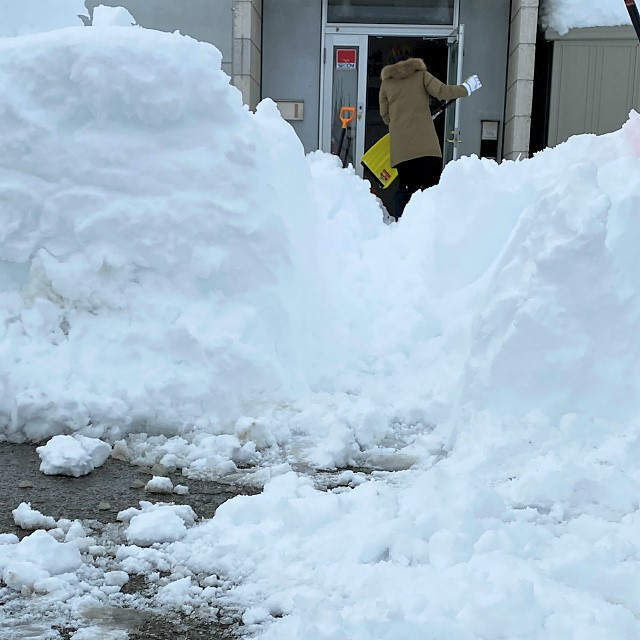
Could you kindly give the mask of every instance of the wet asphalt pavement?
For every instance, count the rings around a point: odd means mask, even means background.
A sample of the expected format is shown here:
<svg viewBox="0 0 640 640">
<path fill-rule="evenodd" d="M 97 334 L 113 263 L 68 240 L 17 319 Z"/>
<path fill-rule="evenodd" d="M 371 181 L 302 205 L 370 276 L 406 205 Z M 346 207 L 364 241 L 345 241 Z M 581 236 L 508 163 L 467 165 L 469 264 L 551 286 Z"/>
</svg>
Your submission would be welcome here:
<svg viewBox="0 0 640 640">
<path fill-rule="evenodd" d="M 230 498 L 247 492 L 246 488 L 235 488 L 231 485 L 187 479 L 178 474 L 169 474 L 174 484 L 186 484 L 189 488 L 189 494 L 182 496 L 174 494 L 167 495 L 144 492 L 144 485 L 152 476 L 151 471 L 111 458 L 101 467 L 90 474 L 79 478 L 45 475 L 39 471 L 40 460 L 34 446 L 0 443 L 0 532 L 16 533 L 20 538 L 29 533 L 15 527 L 11 511 L 22 502 L 31 502 L 31 507 L 57 519 L 62 518 L 88 520 L 97 520 L 105 524 L 116 522 L 117 512 L 132 506 L 137 507 L 140 500 L 189 504 L 200 518 L 211 518 L 219 506 Z"/>
<path fill-rule="evenodd" d="M 120 460 L 109 459 L 105 465 L 87 476 L 78 479 L 59 476 L 46 476 L 39 471 L 40 461 L 34 446 L 0 443 L 0 532 L 17 534 L 20 538 L 30 534 L 15 526 L 11 512 L 22 502 L 30 502 L 33 508 L 57 519 L 62 518 L 96 521 L 103 524 L 115 523 L 118 512 L 132 506 L 137 507 L 140 500 L 190 505 L 200 518 L 211 518 L 219 505 L 236 495 L 250 493 L 250 489 L 220 483 L 187 479 L 178 474 L 169 474 L 174 484 L 187 484 L 190 493 L 182 496 L 176 494 L 166 495 L 144 492 L 144 485 L 151 477 L 151 470 L 133 466 Z M 100 611 L 95 614 L 108 628 L 124 628 L 128 631 L 130 640 L 228 640 L 234 637 L 228 627 L 211 621 L 172 614 L 166 618 L 156 612 L 114 608 Z M 25 628 L 25 634 L 19 633 L 16 638 L 42 638 L 37 625 L 32 634 Z M 75 628 L 58 628 L 61 639 L 70 638 Z M 140 581 L 140 591 L 145 585 Z M 46 631 L 53 627 L 46 625 Z M 133 580 L 130 589 L 136 584 Z"/>
</svg>

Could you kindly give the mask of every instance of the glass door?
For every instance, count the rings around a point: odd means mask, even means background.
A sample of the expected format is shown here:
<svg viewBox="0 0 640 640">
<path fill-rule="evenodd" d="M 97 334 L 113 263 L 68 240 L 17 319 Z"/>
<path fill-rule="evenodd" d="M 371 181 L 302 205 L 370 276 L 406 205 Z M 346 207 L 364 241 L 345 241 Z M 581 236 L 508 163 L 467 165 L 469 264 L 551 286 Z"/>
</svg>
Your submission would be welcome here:
<svg viewBox="0 0 640 640">
<path fill-rule="evenodd" d="M 445 141 L 443 152 L 444 160 L 444 164 L 457 159 L 460 154 L 460 145 L 462 141 L 460 130 L 461 100 L 457 100 L 457 102 L 446 110 Z M 457 33 L 449 37 L 449 45 L 448 84 L 461 84 L 463 80 L 464 30 L 464 25 L 459 25 Z"/>
<path fill-rule="evenodd" d="M 340 157 L 344 166 L 353 165 L 357 172 L 362 175 L 360 161 L 364 152 L 367 71 L 368 37 L 361 35 L 327 34 L 323 56 L 324 68 L 322 149 Z"/>
</svg>

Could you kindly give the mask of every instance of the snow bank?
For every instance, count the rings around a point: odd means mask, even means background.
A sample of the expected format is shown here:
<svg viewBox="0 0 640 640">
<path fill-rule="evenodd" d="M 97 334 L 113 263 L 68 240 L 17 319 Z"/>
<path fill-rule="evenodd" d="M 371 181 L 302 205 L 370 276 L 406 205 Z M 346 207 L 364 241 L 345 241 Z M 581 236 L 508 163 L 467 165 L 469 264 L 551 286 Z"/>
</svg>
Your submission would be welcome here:
<svg viewBox="0 0 640 640">
<path fill-rule="evenodd" d="M 252 115 L 220 69 L 221 55 L 212 47 L 180 36 L 137 29 L 78 29 L 0 42 L 0 87 L 14 87 L 0 94 L 5 129 L 0 171 L 0 332 L 0 429 L 5 439 L 36 440 L 64 432 L 117 440 L 119 454 L 144 464 L 187 469 L 192 477 L 235 472 L 241 466 L 282 462 L 282 456 L 317 467 L 364 465 L 393 469 L 432 465 L 452 448 L 460 427 L 488 414 L 521 425 L 534 411 L 553 424 L 573 415 L 585 424 L 600 420 L 625 424 L 636 418 L 640 404 L 639 281 L 635 246 L 640 232 L 635 216 L 640 196 L 640 121 L 635 113 L 621 132 L 599 138 L 584 135 L 526 162 L 501 164 L 469 157 L 448 166 L 440 186 L 414 197 L 401 224 L 387 228 L 365 182 L 321 152 L 304 159 L 301 144 L 269 100 Z"/>
<path fill-rule="evenodd" d="M 615 26 L 631 24 L 628 12 L 623 0 L 542 0 L 540 14 L 541 23 L 544 28 L 551 28 L 563 35 L 573 28 L 609 26 Z"/>
<path fill-rule="evenodd" d="M 18 36 L 61 29 L 67 27 L 78 26 L 82 24 L 77 14 L 86 14 L 84 0 L 4 0 L 0 5 L 0 37 L 7 37 Z"/>
<path fill-rule="evenodd" d="M 439 187 L 414 197 L 399 225 L 384 240 L 373 234 L 339 268 L 357 300 L 366 293 L 372 320 L 362 329 L 370 343 L 371 360 L 361 359 L 360 377 L 351 376 L 353 394 L 386 412 L 404 407 L 404 420 L 394 423 L 395 446 L 415 459 L 415 469 L 388 474 L 377 473 L 351 490 L 317 491 L 310 480 L 289 472 L 271 480 L 261 495 L 235 498 L 221 506 L 212 520 L 191 528 L 174 543 L 152 549 L 129 549 L 118 552 L 127 569 L 169 565 L 174 572 L 157 600 L 173 608 L 205 601 L 208 581 L 222 575 L 232 582 L 221 602 L 244 609 L 243 621 L 259 638 L 284 640 L 346 638 L 370 640 L 422 637 L 426 628 L 436 637 L 470 640 L 636 637 L 640 632 L 636 577 L 640 568 L 639 518 L 640 472 L 635 461 L 640 450 L 639 386 L 640 272 L 637 245 L 640 235 L 640 116 L 634 113 L 621 131 L 604 137 L 581 136 L 525 162 L 500 165 L 468 158 L 449 166 Z M 352 433 L 338 431 L 329 418 L 347 416 L 341 394 L 324 392 L 307 410 L 336 442 L 333 459 L 358 436 L 363 440 L 378 427 L 353 411 Z M 382 255 L 395 259 L 393 276 L 407 285 L 373 295 L 368 280 L 351 277 Z M 371 340 L 376 321 L 397 319 L 401 308 L 403 323 Z M 312 171 L 332 175 L 332 161 L 321 157 L 312 159 Z M 166 455 L 190 449 L 173 437 L 161 443 Z M 474 207 L 453 210 L 451 202 L 472 201 Z M 423 397 L 423 413 L 406 409 Z M 444 420 L 424 426 L 440 410 Z M 348 353 L 353 362 L 365 352 L 354 349 Z M 245 420 L 244 427 L 260 433 L 258 426 Z M 345 209 L 344 199 L 336 198 L 336 207 Z"/>
<path fill-rule="evenodd" d="M 514 430 L 511 424 L 477 423 L 452 454 L 430 470 L 378 476 L 348 492 L 315 491 L 310 480 L 291 473 L 271 481 L 261 495 L 235 498 L 219 507 L 213 519 L 192 529 L 177 543 L 152 550 L 131 550 L 120 555 L 162 567 L 167 562 L 175 573 L 159 594 L 159 602 L 176 608 L 204 601 L 209 577 L 224 575 L 233 585 L 219 597 L 225 605 L 244 608 L 243 620 L 259 638 L 285 640 L 325 640 L 329 638 L 390 639 L 421 637 L 428 628 L 434 637 L 461 640 L 520 638 L 558 640 L 594 637 L 634 637 L 640 632 L 637 581 L 640 559 L 638 495 L 640 474 L 633 463 L 640 441 L 640 423 L 623 435 L 601 424 L 586 432 L 575 423 L 547 424 L 533 420 L 524 428 Z"/>
<path fill-rule="evenodd" d="M 133 430 L 179 430 L 186 425 L 210 428 L 304 387 L 298 360 L 309 353 L 314 324 L 306 324 L 315 306 L 308 289 L 306 264 L 312 257 L 299 240 L 313 235 L 314 211 L 308 204 L 309 174 L 300 144 L 271 102 L 252 115 L 242 105 L 241 96 L 220 68 L 221 56 L 215 48 L 180 36 L 138 29 L 105 29 L 81 28 L 0 42 L 0 78 L 4 152 L 0 162 L 1 226 L 0 274 L 2 305 L 0 356 L 4 364 L 0 392 L 0 418 L 6 435 L 14 439 L 39 439 L 62 431 L 84 429 L 88 435 L 121 435 Z"/>
<path fill-rule="evenodd" d="M 111 445 L 97 439 L 76 434 L 72 436 L 58 435 L 50 439 L 47 444 L 36 449 L 41 460 L 40 471 L 48 475 L 65 475 L 75 477 L 79 477 L 90 473 L 104 464 L 111 454 Z"/>
</svg>

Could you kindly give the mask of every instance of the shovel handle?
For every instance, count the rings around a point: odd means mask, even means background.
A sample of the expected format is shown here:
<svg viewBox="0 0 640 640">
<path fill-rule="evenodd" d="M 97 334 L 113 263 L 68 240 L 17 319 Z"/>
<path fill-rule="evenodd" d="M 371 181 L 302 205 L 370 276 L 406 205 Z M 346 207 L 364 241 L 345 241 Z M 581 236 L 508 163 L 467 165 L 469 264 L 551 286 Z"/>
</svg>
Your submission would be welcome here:
<svg viewBox="0 0 640 640">
<path fill-rule="evenodd" d="M 346 129 L 351 122 L 355 119 L 356 113 L 356 108 L 352 106 L 343 106 L 340 110 L 339 117 L 341 121 L 343 129 Z"/>
</svg>

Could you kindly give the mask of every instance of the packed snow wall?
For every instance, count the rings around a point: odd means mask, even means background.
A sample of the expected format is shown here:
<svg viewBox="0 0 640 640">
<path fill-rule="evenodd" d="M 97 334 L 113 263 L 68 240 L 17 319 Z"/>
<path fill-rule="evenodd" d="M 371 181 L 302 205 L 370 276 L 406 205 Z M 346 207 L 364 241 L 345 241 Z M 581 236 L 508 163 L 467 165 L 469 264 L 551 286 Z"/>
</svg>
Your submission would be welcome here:
<svg viewBox="0 0 640 640">
<path fill-rule="evenodd" d="M 297 361 L 314 332 L 305 315 L 314 315 L 306 264 L 314 261 L 302 239 L 314 236 L 314 209 L 308 205 L 310 177 L 301 146 L 272 104 L 265 103 L 256 115 L 251 115 L 221 69 L 218 50 L 183 37 L 139 29 L 107 28 L 99 30 L 80 28 L 0 41 L 1 125 L 3 154 L 0 160 L 2 329 L 0 401 L 4 432 L 38 439 L 48 432 L 97 425 L 120 434 L 135 424 L 151 431 L 240 413 L 245 399 L 254 409 L 265 396 L 270 402 L 305 387 Z"/>
<path fill-rule="evenodd" d="M 439 187 L 414 196 L 400 225 L 387 227 L 366 183 L 321 152 L 305 158 L 300 143 L 269 100 L 252 115 L 220 69 L 220 54 L 212 47 L 175 34 L 107 27 L 97 30 L 82 28 L 0 41 L 0 111 L 3 153 L 0 159 L 0 422 L 4 438 L 37 440 L 56 433 L 76 431 L 113 440 L 131 432 L 229 434 L 262 449 L 300 440 L 295 455 L 319 466 L 354 463 L 367 452 L 407 445 L 432 425 L 459 422 L 475 411 L 518 419 L 537 411 L 556 421 L 567 414 L 624 421 L 638 414 L 640 274 L 635 249 L 640 231 L 640 121 L 635 113 L 622 131 L 605 137 L 582 136 L 526 162 L 500 164 L 468 157 L 448 166 Z"/>
</svg>

